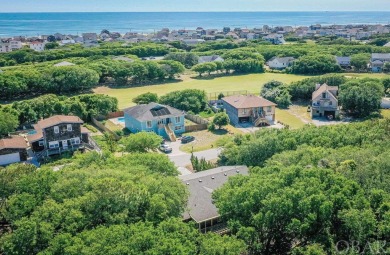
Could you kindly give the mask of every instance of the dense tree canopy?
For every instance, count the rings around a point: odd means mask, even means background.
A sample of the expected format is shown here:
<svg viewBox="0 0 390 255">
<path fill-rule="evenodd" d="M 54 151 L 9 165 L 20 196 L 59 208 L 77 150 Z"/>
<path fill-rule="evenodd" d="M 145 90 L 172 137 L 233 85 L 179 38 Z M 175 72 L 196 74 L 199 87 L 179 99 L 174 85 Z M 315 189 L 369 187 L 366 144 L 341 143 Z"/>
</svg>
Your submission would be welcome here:
<svg viewBox="0 0 390 255">
<path fill-rule="evenodd" d="M 194 89 L 185 89 L 187 90 L 177 91 L 171 92 L 161 97 L 160 98 L 159 102 L 162 104 L 168 105 L 184 111 L 190 111 L 194 113 L 198 113 L 204 110 L 207 104 L 207 99 L 205 91 Z"/>
<path fill-rule="evenodd" d="M 140 133 L 132 134 L 129 136 L 122 139 L 121 140 L 121 144 L 123 144 L 124 148 L 125 151 L 130 152 L 138 152 L 143 153 L 147 152 L 156 151 L 163 140 L 161 136 L 158 135 L 153 132 L 138 132 Z"/>
<path fill-rule="evenodd" d="M 271 81 L 267 83 L 262 87 L 262 88 L 260 95 L 268 100 L 275 103 L 281 108 L 288 108 L 291 103 L 291 95 L 289 94 L 288 87 L 284 84 L 280 82 L 276 81 Z"/>
<path fill-rule="evenodd" d="M 133 103 L 140 104 L 148 104 L 152 102 L 158 102 L 158 95 L 155 93 L 148 92 L 143 94 L 142 94 L 136 97 L 132 100 Z"/>
<path fill-rule="evenodd" d="M 6 136 L 9 133 L 13 132 L 18 127 L 19 123 L 18 116 L 11 112 L 6 112 L 1 109 L 0 110 L 0 139 L 2 136 Z"/>
<path fill-rule="evenodd" d="M 303 56 L 294 61 L 293 65 L 289 68 L 291 73 L 298 74 L 322 74 L 336 72 L 340 71 L 340 67 L 337 63 L 335 57 L 331 55 L 319 54 L 314 55 L 309 55 Z"/>
<path fill-rule="evenodd" d="M 371 113 L 376 112 L 380 109 L 381 103 L 382 98 L 384 93 L 384 89 L 383 85 L 380 80 L 370 79 L 366 78 L 361 80 L 352 80 L 347 82 L 340 87 L 339 97 L 340 103 L 343 108 L 343 110 L 352 115 L 360 117 L 365 117 L 370 115 Z"/>
</svg>

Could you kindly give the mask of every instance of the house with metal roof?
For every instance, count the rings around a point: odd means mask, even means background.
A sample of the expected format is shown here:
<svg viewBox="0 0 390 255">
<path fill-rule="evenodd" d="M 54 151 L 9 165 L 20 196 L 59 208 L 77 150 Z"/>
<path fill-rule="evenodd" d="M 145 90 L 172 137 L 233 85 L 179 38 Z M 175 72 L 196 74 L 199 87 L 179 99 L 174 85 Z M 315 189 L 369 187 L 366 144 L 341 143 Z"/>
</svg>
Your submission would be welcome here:
<svg viewBox="0 0 390 255">
<path fill-rule="evenodd" d="M 224 60 L 223 58 L 218 55 L 214 55 L 210 56 L 200 56 L 199 59 L 199 63 L 203 63 L 216 62 L 223 62 Z"/>
<path fill-rule="evenodd" d="M 198 229 L 202 232 L 206 232 L 211 231 L 223 234 L 226 233 L 227 229 L 226 225 L 220 218 L 220 216 L 212 198 L 213 191 L 219 188 L 228 181 L 230 177 L 241 175 L 249 175 L 249 169 L 245 166 L 224 166 L 192 174 L 180 176 L 179 178 L 188 189 L 190 194 L 188 200 L 187 207 L 183 215 L 184 221 L 192 221 L 196 222 Z"/>
<path fill-rule="evenodd" d="M 328 119 L 332 119 L 339 115 L 338 94 L 338 86 L 330 86 L 326 84 L 317 84 L 315 90 L 312 95 L 312 102 L 311 111 L 312 117 L 327 117 Z"/>
<path fill-rule="evenodd" d="M 281 70 L 286 68 L 288 67 L 294 62 L 295 58 L 293 57 L 272 57 L 267 63 L 268 67 L 272 69 L 277 69 Z"/>
<path fill-rule="evenodd" d="M 275 114 L 276 104 L 262 97 L 257 96 L 253 95 L 235 95 L 231 96 L 222 98 L 223 106 L 230 119 L 230 122 L 234 125 L 238 125 L 241 123 L 252 123 L 255 127 L 260 126 L 267 126 L 273 124 L 275 120 Z"/>
<path fill-rule="evenodd" d="M 128 108 L 124 110 L 125 126 L 127 128 L 133 133 L 136 133 L 144 131 L 149 132 L 154 132 L 159 135 L 172 141 L 176 141 L 176 135 L 179 135 L 185 132 L 184 117 L 185 119 L 185 112 L 172 107 L 156 103 L 151 103 L 147 104 L 143 104 Z"/>
</svg>

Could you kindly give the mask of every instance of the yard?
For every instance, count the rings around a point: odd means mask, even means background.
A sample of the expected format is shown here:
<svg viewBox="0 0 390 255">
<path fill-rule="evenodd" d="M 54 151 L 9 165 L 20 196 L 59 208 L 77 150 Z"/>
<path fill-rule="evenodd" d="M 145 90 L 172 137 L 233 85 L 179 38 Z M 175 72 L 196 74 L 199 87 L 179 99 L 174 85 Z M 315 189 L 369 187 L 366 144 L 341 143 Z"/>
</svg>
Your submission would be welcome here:
<svg viewBox="0 0 390 255">
<path fill-rule="evenodd" d="M 297 129 L 303 127 L 306 123 L 296 116 L 289 111 L 287 110 L 276 108 L 276 120 L 280 122 L 285 125 L 290 125 L 288 126 L 292 129 Z"/>
<path fill-rule="evenodd" d="M 210 149 L 219 147 L 223 145 L 224 141 L 235 134 L 239 134 L 243 132 L 237 129 L 230 125 L 226 127 L 226 130 L 222 129 L 223 130 L 216 130 L 212 132 L 206 130 L 194 132 L 185 133 L 184 135 L 195 136 L 195 141 L 191 143 L 180 146 L 180 150 L 188 153 L 202 151 Z"/>
</svg>

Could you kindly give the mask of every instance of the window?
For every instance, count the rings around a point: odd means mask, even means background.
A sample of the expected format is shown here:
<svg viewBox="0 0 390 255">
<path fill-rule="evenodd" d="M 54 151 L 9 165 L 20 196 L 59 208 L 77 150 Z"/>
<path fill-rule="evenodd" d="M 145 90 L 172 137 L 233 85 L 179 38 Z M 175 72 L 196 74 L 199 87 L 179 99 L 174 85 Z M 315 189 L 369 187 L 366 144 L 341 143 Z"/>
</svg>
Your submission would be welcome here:
<svg viewBox="0 0 390 255">
<path fill-rule="evenodd" d="M 270 106 L 267 107 L 267 112 L 271 112 L 272 111 L 272 107 Z"/>
<path fill-rule="evenodd" d="M 58 126 L 54 126 L 54 132 L 55 134 L 59 134 L 59 127 Z"/>
<path fill-rule="evenodd" d="M 74 138 L 71 139 L 71 143 L 72 145 L 77 144 L 75 145 L 80 144 L 80 138 L 78 137 Z"/>
<path fill-rule="evenodd" d="M 243 109 L 243 112 L 241 113 L 246 114 L 247 110 L 248 109 Z"/>
<path fill-rule="evenodd" d="M 146 125 L 147 123 L 147 128 L 151 128 L 152 126 L 152 121 L 147 121 Z"/>
<path fill-rule="evenodd" d="M 177 126 L 176 125 L 175 130 L 181 130 L 183 128 L 181 126 Z"/>
<path fill-rule="evenodd" d="M 50 149 L 59 148 L 59 144 L 58 141 L 53 141 L 55 142 L 49 142 L 49 147 Z"/>
<path fill-rule="evenodd" d="M 71 124 L 67 124 L 67 131 L 72 131 L 72 125 Z"/>
<path fill-rule="evenodd" d="M 159 119 L 158 124 L 164 124 L 164 120 L 160 120 Z"/>
<path fill-rule="evenodd" d="M 181 118 L 179 117 L 175 117 L 175 119 L 176 123 L 180 123 Z"/>
<path fill-rule="evenodd" d="M 326 93 L 322 93 L 322 98 L 325 99 L 326 99 Z"/>
<path fill-rule="evenodd" d="M 332 105 L 332 101 L 329 101 L 329 105 L 331 106 Z"/>
<path fill-rule="evenodd" d="M 44 146 L 44 141 L 39 141 L 38 145 L 39 143 L 39 146 Z"/>
</svg>

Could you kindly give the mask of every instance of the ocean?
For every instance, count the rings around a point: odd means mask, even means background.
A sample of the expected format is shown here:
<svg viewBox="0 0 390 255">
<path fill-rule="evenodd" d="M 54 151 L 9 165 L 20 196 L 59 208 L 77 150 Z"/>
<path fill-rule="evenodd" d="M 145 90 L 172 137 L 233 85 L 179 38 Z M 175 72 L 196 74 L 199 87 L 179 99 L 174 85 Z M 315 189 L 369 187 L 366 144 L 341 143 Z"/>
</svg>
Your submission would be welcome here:
<svg viewBox="0 0 390 255">
<path fill-rule="evenodd" d="M 325 25 L 334 24 L 390 24 L 390 12 L 157 12 L 149 13 L 131 12 L 115 13 L 111 12 L 109 13 L 0 13 L 0 37 L 6 37 L 18 35 L 31 36 L 44 35 L 48 35 L 56 33 L 71 34 L 80 34 L 84 32 L 99 32 L 103 29 L 123 33 L 131 31 L 136 32 L 152 32 L 157 31 L 163 28 L 178 29 L 194 29 L 198 27 L 222 29 L 225 26 L 232 27 L 249 28 L 262 27 L 263 25 L 278 26 L 286 25 L 295 26 L 317 24 L 317 23 Z"/>
</svg>

